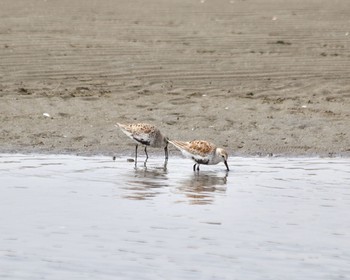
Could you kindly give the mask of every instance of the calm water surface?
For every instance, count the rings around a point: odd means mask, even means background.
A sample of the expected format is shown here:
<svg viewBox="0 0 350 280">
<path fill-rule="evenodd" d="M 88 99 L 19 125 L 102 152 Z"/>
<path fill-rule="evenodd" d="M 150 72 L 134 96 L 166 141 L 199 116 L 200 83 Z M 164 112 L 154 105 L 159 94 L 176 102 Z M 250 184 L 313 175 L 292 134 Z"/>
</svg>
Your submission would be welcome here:
<svg viewBox="0 0 350 280">
<path fill-rule="evenodd" d="M 123 157 L 113 160 L 107 157 L 96 157 L 12 155 L 0 155 L 0 279 L 207 279 L 350 279 L 350 159 L 290 158 L 230 158 L 231 171 L 227 174 L 224 165 L 203 166 L 198 174 L 193 172 L 191 160 L 171 157 L 164 171 L 162 158 L 150 158 L 146 168 L 140 162 L 137 169 Z"/>
</svg>

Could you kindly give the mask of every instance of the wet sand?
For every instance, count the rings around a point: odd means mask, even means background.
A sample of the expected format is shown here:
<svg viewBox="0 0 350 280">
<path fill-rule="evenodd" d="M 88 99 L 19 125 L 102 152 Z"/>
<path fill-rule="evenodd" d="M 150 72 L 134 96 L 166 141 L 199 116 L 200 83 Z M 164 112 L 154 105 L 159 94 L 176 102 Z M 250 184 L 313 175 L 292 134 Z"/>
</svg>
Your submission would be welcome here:
<svg viewBox="0 0 350 280">
<path fill-rule="evenodd" d="M 293 155 L 350 156 L 350 128 L 350 35 L 349 20 L 350 12 L 348 0 L 329 1 L 241 0 L 229 1 L 163 1 L 159 0 L 141 1 L 84 0 L 70 1 L 2 0 L 0 12 L 0 152 L 27 152 L 98 154 L 132 153 L 131 142 L 114 127 L 114 123 L 141 121 L 156 124 L 171 138 L 184 140 L 205 139 L 227 148 L 231 155 L 263 155 L 272 154 Z"/>
</svg>

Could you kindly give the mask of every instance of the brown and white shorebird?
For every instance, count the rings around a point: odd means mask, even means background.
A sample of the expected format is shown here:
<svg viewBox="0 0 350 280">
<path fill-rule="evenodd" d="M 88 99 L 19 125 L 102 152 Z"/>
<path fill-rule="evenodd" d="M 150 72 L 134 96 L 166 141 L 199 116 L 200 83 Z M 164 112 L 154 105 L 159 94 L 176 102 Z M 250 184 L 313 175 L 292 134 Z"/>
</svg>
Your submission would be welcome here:
<svg viewBox="0 0 350 280">
<path fill-rule="evenodd" d="M 214 165 L 219 163 L 224 162 L 228 172 L 229 168 L 227 163 L 228 155 L 224 149 L 216 147 L 214 144 L 207 141 L 201 140 L 196 140 L 188 142 L 179 141 L 175 140 L 169 140 L 169 143 L 173 144 L 177 148 L 180 150 L 185 157 L 190 158 L 195 161 L 193 168 L 194 172 L 197 169 L 198 172 L 200 164 L 210 165 Z"/>
<path fill-rule="evenodd" d="M 168 139 L 160 131 L 156 126 L 149 124 L 145 123 L 123 124 L 117 123 L 116 127 L 120 128 L 124 133 L 136 142 L 135 155 L 135 162 L 137 162 L 137 153 L 138 145 L 141 144 L 145 146 L 146 161 L 148 159 L 147 146 L 158 148 L 164 147 L 165 153 L 165 160 L 169 159 L 168 158 Z"/>
</svg>

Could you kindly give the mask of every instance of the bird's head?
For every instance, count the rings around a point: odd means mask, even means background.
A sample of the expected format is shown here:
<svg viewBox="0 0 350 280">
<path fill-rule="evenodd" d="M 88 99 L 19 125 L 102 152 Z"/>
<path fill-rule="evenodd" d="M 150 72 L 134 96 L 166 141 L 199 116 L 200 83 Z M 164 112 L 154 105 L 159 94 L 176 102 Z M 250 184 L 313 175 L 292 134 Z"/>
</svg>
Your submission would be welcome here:
<svg viewBox="0 0 350 280">
<path fill-rule="evenodd" d="M 227 169 L 228 172 L 229 170 L 229 168 L 227 162 L 228 158 L 228 154 L 225 150 L 221 148 L 217 148 L 217 154 L 220 158 L 220 161 L 224 162 L 225 165 Z"/>
</svg>

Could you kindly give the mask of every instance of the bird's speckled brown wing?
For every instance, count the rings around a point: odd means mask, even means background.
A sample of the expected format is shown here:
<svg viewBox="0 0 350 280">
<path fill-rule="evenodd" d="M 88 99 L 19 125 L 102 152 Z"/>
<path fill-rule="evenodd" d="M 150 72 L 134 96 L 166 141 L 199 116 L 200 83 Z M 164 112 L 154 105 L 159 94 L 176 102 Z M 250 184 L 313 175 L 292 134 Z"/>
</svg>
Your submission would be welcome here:
<svg viewBox="0 0 350 280">
<path fill-rule="evenodd" d="M 212 153 L 216 148 L 217 147 L 213 144 L 209 142 L 202 140 L 195 140 L 189 142 L 189 149 L 194 152 L 196 152 L 200 155 L 204 157 L 204 156 Z"/>
<path fill-rule="evenodd" d="M 179 141 L 175 140 L 170 140 L 169 142 L 173 144 L 173 145 L 181 150 L 183 150 L 195 156 L 196 155 L 200 156 L 204 158 L 211 154 L 215 151 L 216 147 L 215 145 L 207 141 L 201 140 L 196 140 L 188 142 Z"/>
<path fill-rule="evenodd" d="M 156 146 L 158 145 L 157 139 L 159 138 L 160 132 L 154 125 L 143 123 L 127 124 L 123 124 L 117 123 L 117 126 L 128 136 L 132 139 L 140 143 L 145 145 Z"/>
<path fill-rule="evenodd" d="M 153 133 L 158 129 L 154 126 L 149 124 L 141 123 L 137 123 L 135 124 L 119 125 L 124 129 L 128 131 L 130 133 L 134 135 L 145 134 L 151 134 Z"/>
</svg>

